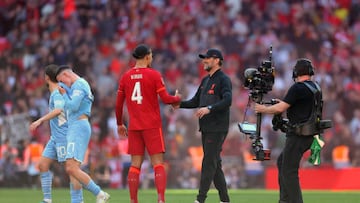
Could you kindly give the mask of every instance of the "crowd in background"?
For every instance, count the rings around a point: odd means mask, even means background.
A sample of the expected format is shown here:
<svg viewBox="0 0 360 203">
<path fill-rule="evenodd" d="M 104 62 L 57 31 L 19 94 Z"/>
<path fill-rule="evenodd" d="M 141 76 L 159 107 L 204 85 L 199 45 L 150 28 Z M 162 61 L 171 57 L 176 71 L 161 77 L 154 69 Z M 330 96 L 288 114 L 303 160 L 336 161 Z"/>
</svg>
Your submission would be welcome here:
<svg viewBox="0 0 360 203">
<path fill-rule="evenodd" d="M 140 43 L 146 43 L 153 49 L 154 59 L 152 66 L 162 73 L 169 92 L 174 92 L 176 88 L 186 98 L 193 95 L 200 82 L 200 78 L 205 74 L 197 56 L 209 48 L 217 48 L 223 51 L 225 61 L 222 69 L 231 77 L 233 88 L 233 100 L 231 110 L 231 126 L 223 149 L 226 178 L 230 188 L 263 187 L 264 168 L 274 166 L 276 158 L 283 145 L 284 134 L 272 129 L 271 116 L 263 116 L 261 134 L 265 148 L 271 149 L 271 161 L 253 162 L 251 156 L 251 139 L 240 133 L 237 124 L 244 121 L 257 122 L 249 103 L 249 90 L 243 87 L 245 68 L 260 66 L 262 60 L 269 60 L 269 47 L 273 48 L 272 58 L 276 73 L 273 90 L 264 96 L 265 100 L 283 97 L 287 88 L 292 84 L 292 69 L 297 58 L 309 58 L 315 66 L 315 80 L 321 84 L 324 102 L 323 118 L 333 120 L 333 127 L 322 134 L 326 144 L 322 151 L 322 167 L 360 167 L 360 0 L 76 0 L 57 1 L 53 0 L 9 0 L 0 2 L 0 127 L 1 133 L 0 186 L 11 186 L 12 180 L 24 180 L 23 176 L 39 154 L 38 149 L 29 149 L 32 142 L 44 145 L 49 138 L 49 127 L 45 123 L 34 133 L 27 132 L 24 128 L 15 129 L 15 137 L 5 132 L 6 122 L 22 114 L 29 122 L 47 113 L 49 94 L 44 82 L 44 67 L 49 64 L 68 64 L 81 76 L 89 81 L 95 97 L 91 118 L 92 136 L 88 152 L 88 159 L 83 165 L 96 180 L 109 187 L 126 188 L 126 170 L 129 166 L 129 158 L 126 154 L 127 141 L 118 136 L 114 110 L 118 80 L 122 73 L 135 64 L 130 52 Z M 201 155 L 201 142 L 196 118 L 191 110 L 174 110 L 169 106 L 163 105 L 161 110 L 167 147 L 166 158 L 169 176 L 168 187 L 185 188 L 197 188 Z M 143 188 L 152 187 L 152 168 L 145 162 L 141 175 Z M 58 178 L 54 183 L 60 186 L 67 186 L 65 173 L 61 166 L 54 165 L 53 171 Z M 24 181 L 23 186 L 30 186 L 34 184 L 31 174 L 29 181 Z M 304 160 L 303 167 L 313 167 Z"/>
</svg>

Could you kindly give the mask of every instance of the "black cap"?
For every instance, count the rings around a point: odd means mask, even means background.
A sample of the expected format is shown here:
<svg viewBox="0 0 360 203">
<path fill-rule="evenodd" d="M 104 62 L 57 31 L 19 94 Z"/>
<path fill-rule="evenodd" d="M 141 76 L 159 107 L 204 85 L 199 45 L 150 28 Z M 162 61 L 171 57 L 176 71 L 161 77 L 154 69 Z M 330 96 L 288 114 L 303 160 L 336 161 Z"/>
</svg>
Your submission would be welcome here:
<svg viewBox="0 0 360 203">
<path fill-rule="evenodd" d="M 133 52 L 132 55 L 135 59 L 141 59 L 145 57 L 146 55 L 150 54 L 151 50 L 150 49 L 147 45 L 143 44 L 141 44 L 137 46 Z"/>
<path fill-rule="evenodd" d="M 210 49 L 205 53 L 207 54 L 199 54 L 199 57 L 203 59 L 206 58 L 214 57 L 215 58 L 220 58 L 218 59 L 223 60 L 223 57 L 221 51 L 220 51 L 216 49 Z"/>
</svg>

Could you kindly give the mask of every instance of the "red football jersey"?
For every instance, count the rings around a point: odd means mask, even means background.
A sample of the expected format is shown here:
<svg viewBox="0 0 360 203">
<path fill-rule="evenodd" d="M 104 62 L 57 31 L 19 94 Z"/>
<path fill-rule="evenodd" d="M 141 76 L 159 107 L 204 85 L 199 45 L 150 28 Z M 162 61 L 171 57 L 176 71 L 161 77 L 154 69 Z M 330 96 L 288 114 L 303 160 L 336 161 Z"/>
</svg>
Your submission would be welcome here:
<svg viewBox="0 0 360 203">
<path fill-rule="evenodd" d="M 158 71 L 151 68 L 138 68 L 134 67 L 125 73 L 120 80 L 117 96 L 116 109 L 116 116 L 118 125 L 122 124 L 123 105 L 125 100 L 129 115 L 129 121 L 128 130 L 139 130 L 157 128 L 161 128 L 161 120 L 158 94 L 164 103 L 169 104 L 179 102 L 180 98 L 176 96 L 172 96 L 167 93 L 161 74 Z"/>
</svg>

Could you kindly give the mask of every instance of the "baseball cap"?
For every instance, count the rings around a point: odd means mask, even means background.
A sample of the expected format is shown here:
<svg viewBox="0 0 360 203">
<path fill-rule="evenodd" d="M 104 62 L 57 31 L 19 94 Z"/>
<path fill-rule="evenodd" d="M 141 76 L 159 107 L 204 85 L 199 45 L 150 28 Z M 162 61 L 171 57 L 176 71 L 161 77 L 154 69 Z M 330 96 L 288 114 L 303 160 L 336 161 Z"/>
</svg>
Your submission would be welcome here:
<svg viewBox="0 0 360 203">
<path fill-rule="evenodd" d="M 151 52 L 150 48 L 146 45 L 145 44 L 141 44 L 137 46 L 134 50 L 132 54 L 132 56 L 136 59 L 141 59 L 143 58 Z"/>
<path fill-rule="evenodd" d="M 216 49 L 207 49 L 209 50 L 205 53 L 207 54 L 199 54 L 199 57 L 203 59 L 206 58 L 214 57 L 215 58 L 220 58 L 218 59 L 223 60 L 223 57 L 221 51 L 220 51 Z"/>
</svg>

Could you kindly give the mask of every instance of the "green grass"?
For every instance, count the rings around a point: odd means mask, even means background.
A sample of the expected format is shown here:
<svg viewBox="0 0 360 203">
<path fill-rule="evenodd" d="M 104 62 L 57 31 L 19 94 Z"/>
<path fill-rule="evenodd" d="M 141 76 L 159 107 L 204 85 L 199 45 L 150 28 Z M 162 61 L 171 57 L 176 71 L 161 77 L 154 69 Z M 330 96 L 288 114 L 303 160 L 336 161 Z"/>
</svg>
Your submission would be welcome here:
<svg viewBox="0 0 360 203">
<path fill-rule="evenodd" d="M 307 190 L 303 192 L 304 203 L 360 203 L 360 191 L 313 191 Z M 278 199 L 278 191 L 247 189 L 229 190 L 231 201 L 233 203 L 277 203 Z M 38 189 L 10 189 L 0 188 L 0 203 L 38 203 L 42 197 L 42 192 Z M 197 192 L 197 190 L 182 190 L 168 189 L 166 192 L 166 199 L 167 203 L 193 203 Z M 128 191 L 119 189 L 118 190 L 112 189 L 108 189 L 107 191 L 111 196 L 110 203 L 125 203 L 129 202 Z M 53 189 L 53 203 L 70 203 L 69 190 L 64 188 L 65 189 Z M 156 203 L 156 190 L 139 190 L 139 203 Z M 216 190 L 211 189 L 209 192 L 208 198 L 206 203 L 219 203 L 219 201 Z M 94 203 L 95 199 L 90 192 L 84 191 L 84 197 L 85 203 Z"/>
</svg>

